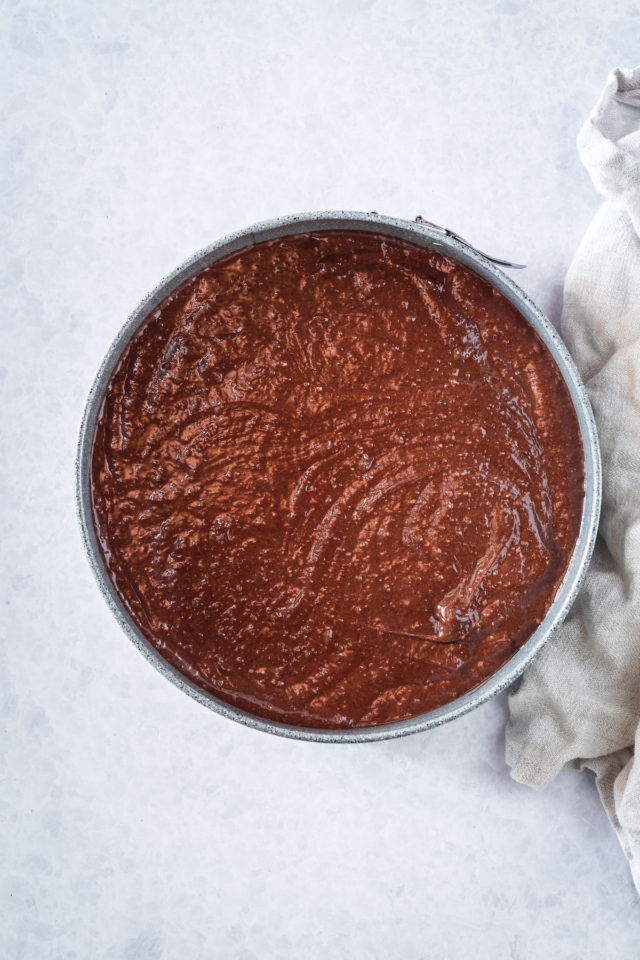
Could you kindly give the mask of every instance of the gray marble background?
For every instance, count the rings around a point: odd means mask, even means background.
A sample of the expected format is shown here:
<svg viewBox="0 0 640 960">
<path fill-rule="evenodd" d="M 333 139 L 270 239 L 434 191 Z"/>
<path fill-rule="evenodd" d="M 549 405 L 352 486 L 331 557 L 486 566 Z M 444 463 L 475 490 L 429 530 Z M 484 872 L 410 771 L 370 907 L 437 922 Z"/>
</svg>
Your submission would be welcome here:
<svg viewBox="0 0 640 960">
<path fill-rule="evenodd" d="M 503 758 L 504 696 L 442 730 L 394 742 L 348 746 L 298 744 L 253 732 L 204 710 L 153 671 L 119 630 L 96 589 L 81 550 L 73 506 L 73 453 L 83 400 L 100 358 L 127 314 L 156 281 L 190 253 L 228 231 L 277 214 L 325 208 L 375 209 L 396 216 L 422 215 L 451 226 L 490 252 L 530 264 L 518 280 L 557 321 L 563 274 L 598 200 L 574 150 L 575 136 L 612 67 L 637 61 L 640 7 L 634 2 L 606 5 L 601 0 L 465 2 L 325 0 L 123 2 L 8 0 L 3 5 L 2 73 L 3 167 L 2 349 L 0 353 L 2 605 L 2 728 L 0 818 L 0 957 L 12 960 L 173 960 L 266 960 L 507 958 L 511 960 L 635 960 L 639 955 L 640 914 L 625 862 L 588 774 L 565 773 L 542 795 L 511 782 Z"/>
</svg>

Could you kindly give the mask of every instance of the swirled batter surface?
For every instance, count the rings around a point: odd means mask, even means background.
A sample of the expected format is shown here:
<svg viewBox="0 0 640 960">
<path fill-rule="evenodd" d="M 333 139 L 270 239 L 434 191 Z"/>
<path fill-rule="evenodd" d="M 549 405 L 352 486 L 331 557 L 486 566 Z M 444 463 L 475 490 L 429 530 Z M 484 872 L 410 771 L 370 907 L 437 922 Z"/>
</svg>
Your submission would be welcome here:
<svg viewBox="0 0 640 960">
<path fill-rule="evenodd" d="M 546 348 L 514 307 L 492 287 L 458 263 L 404 242 L 365 232 L 329 232 L 274 240 L 229 256 L 185 282 L 140 327 L 121 357 L 106 392 L 94 442 L 92 477 L 94 521 L 107 569 L 133 619 L 163 657 L 207 691 L 252 713 L 294 724 L 333 728 L 381 724 L 414 716 L 452 700 L 496 672 L 531 635 L 551 604 L 575 547 L 583 500 L 583 460 L 577 420 L 564 382 Z"/>
</svg>

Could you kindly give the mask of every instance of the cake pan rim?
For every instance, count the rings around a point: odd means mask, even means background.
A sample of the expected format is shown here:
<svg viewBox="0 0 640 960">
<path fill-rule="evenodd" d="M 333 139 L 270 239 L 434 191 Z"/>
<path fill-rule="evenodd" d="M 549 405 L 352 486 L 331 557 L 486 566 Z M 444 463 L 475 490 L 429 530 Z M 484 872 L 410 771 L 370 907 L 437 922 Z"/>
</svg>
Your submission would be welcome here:
<svg viewBox="0 0 640 960">
<path fill-rule="evenodd" d="M 584 384 L 567 349 L 554 327 L 532 300 L 505 272 L 470 245 L 428 224 L 371 213 L 347 211 L 324 211 L 279 217 L 234 232 L 201 249 L 170 273 L 139 303 L 113 339 L 94 378 L 83 411 L 76 455 L 76 506 L 84 548 L 97 584 L 122 629 L 147 660 L 166 678 L 191 697 L 221 715 L 255 729 L 288 738 L 318 742 L 368 742 L 404 736 L 433 728 L 469 712 L 512 684 L 519 677 L 562 623 L 575 599 L 588 568 L 597 533 L 602 489 L 601 463 L 596 426 Z M 511 301 L 548 347 L 566 383 L 578 420 L 584 455 L 585 489 L 580 530 L 568 569 L 547 614 L 535 632 L 507 662 L 479 686 L 435 710 L 398 722 L 369 727 L 340 729 L 303 727 L 266 719 L 232 706 L 195 684 L 165 660 L 134 623 L 106 571 L 93 525 L 90 488 L 90 468 L 95 428 L 106 387 L 122 353 L 138 326 L 179 284 L 223 256 L 269 239 L 317 230 L 364 230 L 394 236 L 454 258 L 484 278 Z"/>
</svg>

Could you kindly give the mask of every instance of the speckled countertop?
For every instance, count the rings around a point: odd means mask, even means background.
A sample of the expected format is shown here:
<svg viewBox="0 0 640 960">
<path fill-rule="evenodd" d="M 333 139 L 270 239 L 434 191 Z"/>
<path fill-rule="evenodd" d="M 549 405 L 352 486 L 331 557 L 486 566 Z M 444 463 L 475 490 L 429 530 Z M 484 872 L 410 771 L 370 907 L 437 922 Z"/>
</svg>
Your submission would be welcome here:
<svg viewBox="0 0 640 960">
<path fill-rule="evenodd" d="M 638 4 L 604 8 L 600 0 L 485 3 L 329 0 L 259 2 L 51 3 L 27 1 L 4 6 L 9 29 L 2 43 L 2 118 L 10 133 L 5 145 L 2 351 L 0 355 L 2 585 L 0 834 L 2 959 L 268 960 L 350 958 L 561 960 L 636 960 L 640 913 L 625 861 L 588 775 L 565 773 L 542 795 L 511 782 L 503 758 L 504 696 L 443 729 L 399 741 L 337 747 L 274 739 L 226 721 L 191 701 L 149 667 L 120 631 L 94 586 L 75 525 L 72 463 L 81 407 L 97 365 L 123 319 L 157 280 L 193 251 L 228 231 L 281 213 L 328 208 L 371 209 L 448 224 L 490 252 L 530 264 L 518 280 L 557 321 L 566 265 L 599 201 L 573 149 L 575 136 L 612 66 L 632 65 L 637 56 Z"/>
</svg>

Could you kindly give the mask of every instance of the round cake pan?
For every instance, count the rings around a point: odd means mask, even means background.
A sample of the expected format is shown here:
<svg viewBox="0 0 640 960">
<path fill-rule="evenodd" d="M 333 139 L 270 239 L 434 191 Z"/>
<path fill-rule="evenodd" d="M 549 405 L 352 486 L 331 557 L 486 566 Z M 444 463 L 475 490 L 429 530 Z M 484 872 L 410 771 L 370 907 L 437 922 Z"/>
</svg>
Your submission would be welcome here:
<svg viewBox="0 0 640 960">
<path fill-rule="evenodd" d="M 146 659 L 183 691 L 212 710 L 255 729 L 290 738 L 322 742 L 361 742 L 393 738 L 433 728 L 468 712 L 514 682 L 518 678 L 563 621 L 576 596 L 589 563 L 597 531 L 601 497 L 601 468 L 598 440 L 592 411 L 580 376 L 566 348 L 551 324 L 525 293 L 488 258 L 450 232 L 420 221 L 408 221 L 370 213 L 337 211 L 295 215 L 264 222 L 221 239 L 196 254 L 162 281 L 138 306 L 113 341 L 94 380 L 84 409 L 79 438 L 76 471 L 76 497 L 82 536 L 90 564 L 99 587 L 121 627 Z M 329 730 L 302 727 L 266 720 L 227 704 L 194 684 L 164 660 L 133 622 L 107 572 L 101 556 L 92 519 L 90 483 L 92 448 L 98 415 L 108 382 L 124 348 L 140 324 L 179 284 L 224 256 L 261 242 L 288 235 L 329 230 L 368 231 L 392 236 L 454 258 L 490 283 L 512 303 L 543 340 L 564 378 L 577 414 L 584 456 L 585 492 L 579 536 L 565 577 L 547 614 L 531 637 L 500 670 L 474 689 L 444 706 L 405 721 L 371 727 Z"/>
</svg>

